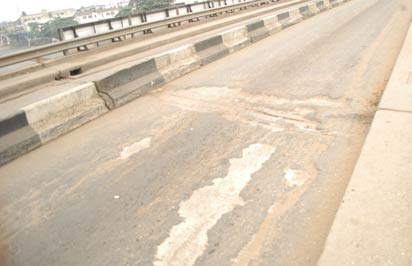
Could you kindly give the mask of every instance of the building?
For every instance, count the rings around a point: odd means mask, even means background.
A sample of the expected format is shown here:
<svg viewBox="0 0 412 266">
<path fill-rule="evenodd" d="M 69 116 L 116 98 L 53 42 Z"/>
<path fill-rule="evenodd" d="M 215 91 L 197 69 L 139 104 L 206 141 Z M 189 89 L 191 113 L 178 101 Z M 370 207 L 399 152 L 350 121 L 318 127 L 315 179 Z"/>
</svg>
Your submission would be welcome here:
<svg viewBox="0 0 412 266">
<path fill-rule="evenodd" d="M 23 14 L 19 19 L 20 23 L 24 28 L 26 31 L 30 31 L 29 23 L 36 23 L 43 24 L 48 22 L 53 19 L 58 18 L 65 18 L 72 17 L 75 15 L 76 11 L 75 9 L 65 9 L 63 10 L 51 11 L 43 10 L 39 13 L 33 14 L 27 14 L 23 13 Z"/>
<path fill-rule="evenodd" d="M 205 2 L 207 1 L 201 0 L 174 0 L 173 3 L 176 4 L 189 4 L 200 3 Z"/>
<path fill-rule="evenodd" d="M 83 7 L 77 10 L 75 16 L 75 20 L 81 24 L 85 23 L 94 22 L 100 20 L 108 19 L 113 18 L 119 13 L 120 9 L 117 5 L 108 6 L 104 5 L 95 5 L 93 6 Z"/>
<path fill-rule="evenodd" d="M 0 33 L 11 33 L 24 32 L 25 30 L 23 26 L 21 24 L 19 20 L 15 21 L 3 22 L 0 23 Z"/>
<path fill-rule="evenodd" d="M 122 1 L 117 3 L 117 7 L 122 8 L 128 7 L 129 5 L 129 1 Z"/>
</svg>

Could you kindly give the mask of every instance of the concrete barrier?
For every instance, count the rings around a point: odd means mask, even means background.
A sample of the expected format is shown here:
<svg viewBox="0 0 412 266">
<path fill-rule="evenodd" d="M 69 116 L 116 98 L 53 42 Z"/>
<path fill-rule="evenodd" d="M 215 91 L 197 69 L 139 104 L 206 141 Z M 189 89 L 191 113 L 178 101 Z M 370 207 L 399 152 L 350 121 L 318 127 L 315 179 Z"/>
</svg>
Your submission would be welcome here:
<svg viewBox="0 0 412 266">
<path fill-rule="evenodd" d="M 299 11 L 303 19 L 306 19 L 311 17 L 315 15 L 320 13 L 320 11 L 317 7 L 315 3 L 307 3 L 309 4 L 299 7 Z M 300 19 L 299 17 L 298 19 Z"/>
<path fill-rule="evenodd" d="M 263 19 L 266 29 L 268 29 L 269 33 L 272 34 L 273 34 L 281 30 L 282 28 L 282 24 L 279 22 L 278 17 L 277 15 L 273 15 L 266 17 Z"/>
<path fill-rule="evenodd" d="M 167 82 L 182 76 L 200 67 L 200 60 L 197 56 L 194 48 L 192 45 L 188 45 L 171 50 L 166 53 L 158 55 L 154 57 L 157 67 L 159 71 L 164 78 L 165 82 Z"/>
<path fill-rule="evenodd" d="M 149 58 L 137 62 L 130 66 L 122 67 L 115 72 L 102 77 L 94 81 L 97 89 L 102 97 L 105 101 L 108 108 L 111 109 L 118 107 L 140 96 L 164 83 L 165 80 L 157 68 L 154 58 Z"/>
<path fill-rule="evenodd" d="M 320 13 L 321 12 L 320 9 L 317 8 L 316 3 L 313 2 L 308 4 L 309 10 L 309 11 L 312 15 L 316 15 Z"/>
<path fill-rule="evenodd" d="M 279 22 L 282 26 L 282 28 L 287 28 L 285 27 L 289 26 L 289 21 L 291 20 L 290 16 L 289 11 L 285 11 L 287 12 L 284 12 L 277 14 L 277 18 Z"/>
<path fill-rule="evenodd" d="M 259 20 L 246 25 L 247 31 L 251 42 L 255 42 L 267 37 L 270 35 L 270 31 L 265 27 L 265 23 L 264 20 Z"/>
<path fill-rule="evenodd" d="M 194 46 L 195 50 L 201 61 L 201 65 L 205 65 L 210 63 L 229 54 L 229 49 L 223 44 L 223 40 L 222 35 L 219 34 L 219 35 L 211 37 L 201 41 L 195 43 Z"/>
<path fill-rule="evenodd" d="M 299 11 L 304 19 L 309 18 L 311 15 L 312 17 L 312 14 L 309 9 L 309 6 L 305 5 L 307 6 L 303 6 L 299 8 Z"/>
<path fill-rule="evenodd" d="M 329 8 L 325 3 L 325 1 L 317 1 L 316 4 L 317 9 L 321 12 L 328 10 Z"/>
<path fill-rule="evenodd" d="M 315 3 L 311 3 L 309 4 L 308 4 L 299 8 L 299 12 L 300 12 L 304 20 L 305 19 L 306 19 L 319 13 L 319 12 L 318 8 L 317 8 Z"/>
<path fill-rule="evenodd" d="M 245 26 L 241 26 L 225 31 L 220 34 L 221 35 L 223 40 L 223 44 L 228 48 L 230 53 L 234 52 L 250 44 L 250 40 L 247 34 L 247 30 Z"/>
<path fill-rule="evenodd" d="M 289 26 L 296 24 L 302 21 L 304 18 L 301 13 L 299 9 L 300 8 L 294 8 L 289 11 L 290 20 L 289 22 Z"/>
<path fill-rule="evenodd" d="M 5 117 L 0 120 L 0 166 L 7 162 L 26 152 L 35 148 L 41 145 L 41 140 L 37 133 L 30 127 L 25 114 L 24 111 L 19 110 L 15 114 Z"/>
<path fill-rule="evenodd" d="M 5 163 L 29 151 L 34 149 L 47 142 L 74 129 L 107 112 L 104 101 L 98 95 L 93 83 L 86 83 L 75 87 L 69 90 L 51 97 L 20 108 L 10 115 L 0 119 L 0 165 Z"/>
<path fill-rule="evenodd" d="M 295 24 L 298 23 L 303 20 L 303 18 L 299 10 L 299 8 L 295 8 L 297 9 L 292 9 L 288 11 L 281 13 L 277 14 L 277 18 L 279 22 L 282 26 L 282 28 L 286 28 Z"/>
<path fill-rule="evenodd" d="M 339 0 L 329 0 L 331 6 L 334 7 L 335 7 L 341 4 Z"/>
</svg>

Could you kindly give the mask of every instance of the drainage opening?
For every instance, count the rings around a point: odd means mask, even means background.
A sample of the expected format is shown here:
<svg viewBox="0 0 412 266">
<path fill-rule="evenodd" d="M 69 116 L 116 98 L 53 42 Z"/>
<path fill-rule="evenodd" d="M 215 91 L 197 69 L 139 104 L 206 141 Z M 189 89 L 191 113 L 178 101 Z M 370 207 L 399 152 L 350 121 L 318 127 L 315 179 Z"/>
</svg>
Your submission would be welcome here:
<svg viewBox="0 0 412 266">
<path fill-rule="evenodd" d="M 82 69 L 81 68 L 77 68 L 77 69 L 70 70 L 70 76 L 74 76 L 78 75 L 82 73 Z"/>
</svg>

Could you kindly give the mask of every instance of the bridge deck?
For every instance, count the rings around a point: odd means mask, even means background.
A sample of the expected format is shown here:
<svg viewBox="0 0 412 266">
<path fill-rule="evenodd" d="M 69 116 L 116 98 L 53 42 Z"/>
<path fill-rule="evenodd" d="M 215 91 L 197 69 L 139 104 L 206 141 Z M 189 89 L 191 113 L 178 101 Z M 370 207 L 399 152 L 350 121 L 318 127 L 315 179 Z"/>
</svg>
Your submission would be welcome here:
<svg viewBox="0 0 412 266">
<path fill-rule="evenodd" d="M 289 28 L 174 81 L 153 92 L 115 110 L 58 139 L 31 152 L 0 168 L 0 201 L 1 241 L 9 250 L 5 259 L 13 265 L 283 265 L 315 265 L 322 251 L 324 243 L 373 117 L 379 99 L 401 46 L 411 19 L 411 2 L 404 0 L 353 0 L 346 4 Z"/>
</svg>

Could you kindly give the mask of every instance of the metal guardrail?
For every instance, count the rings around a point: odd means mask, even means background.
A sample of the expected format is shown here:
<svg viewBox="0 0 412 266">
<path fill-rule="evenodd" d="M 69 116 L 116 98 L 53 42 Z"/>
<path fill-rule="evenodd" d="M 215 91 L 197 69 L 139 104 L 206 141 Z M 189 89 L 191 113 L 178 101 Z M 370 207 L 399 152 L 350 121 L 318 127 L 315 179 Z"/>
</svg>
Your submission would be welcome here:
<svg viewBox="0 0 412 266">
<path fill-rule="evenodd" d="M 250 0 L 206 0 L 201 2 L 189 4 L 182 4 L 171 7 L 145 12 L 138 13 L 126 16 L 102 20 L 75 25 L 59 29 L 59 37 L 60 41 L 82 37 L 88 36 L 109 31 L 115 29 L 138 25 L 148 22 L 159 21 L 171 17 L 192 13 L 204 11 L 212 8 L 231 5 L 238 3 L 252 1 Z"/>
<path fill-rule="evenodd" d="M 236 10 L 241 10 L 251 6 L 257 6 L 271 2 L 276 2 L 280 0 L 254 0 L 247 2 L 239 3 L 222 7 L 213 8 L 208 10 L 199 12 L 186 14 L 164 19 L 159 21 L 149 22 L 139 25 L 119 29 L 115 29 L 110 31 L 90 36 L 67 40 L 42 46 L 26 50 L 16 53 L 0 57 L 0 67 L 8 66 L 48 55 L 66 51 L 72 49 L 83 47 L 87 47 L 87 45 L 95 44 L 109 40 L 114 40 L 114 39 L 130 35 L 132 36 L 138 32 L 145 32 L 155 28 L 164 27 L 173 24 L 177 24 L 188 21 L 190 22 L 202 17 L 213 16 L 225 12 L 232 12 Z"/>
</svg>

